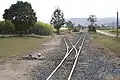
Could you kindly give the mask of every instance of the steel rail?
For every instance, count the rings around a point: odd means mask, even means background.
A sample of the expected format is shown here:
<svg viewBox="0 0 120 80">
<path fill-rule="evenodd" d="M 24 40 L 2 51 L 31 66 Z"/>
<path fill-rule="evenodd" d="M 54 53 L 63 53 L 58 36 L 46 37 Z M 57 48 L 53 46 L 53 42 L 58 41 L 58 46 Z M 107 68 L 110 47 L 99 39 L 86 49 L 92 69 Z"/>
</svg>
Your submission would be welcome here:
<svg viewBox="0 0 120 80">
<path fill-rule="evenodd" d="M 72 75 L 75 68 L 80 54 L 85 41 L 86 36 L 86 34 L 83 38 L 81 46 L 80 45 L 79 50 L 76 56 L 76 59 L 75 60 L 72 68 L 68 78 L 67 80 L 70 80 Z"/>
<path fill-rule="evenodd" d="M 65 43 L 66 47 L 67 50 L 65 51 L 67 51 L 65 55 L 65 57 L 68 53 L 69 49 L 69 47 L 65 39 L 66 38 L 63 38 Z"/>
<path fill-rule="evenodd" d="M 66 54 L 60 63 L 59 65 L 58 63 L 58 65 L 53 71 L 47 78 L 46 80 L 49 80 L 53 75 L 59 68 L 63 63 L 65 60 L 67 58 L 74 48 L 75 47 L 78 46 L 77 45 L 84 35 L 84 34 L 81 36 L 80 37 L 74 46 L 74 47 L 72 47 L 68 52 L 68 54 L 66 51 Z"/>
</svg>

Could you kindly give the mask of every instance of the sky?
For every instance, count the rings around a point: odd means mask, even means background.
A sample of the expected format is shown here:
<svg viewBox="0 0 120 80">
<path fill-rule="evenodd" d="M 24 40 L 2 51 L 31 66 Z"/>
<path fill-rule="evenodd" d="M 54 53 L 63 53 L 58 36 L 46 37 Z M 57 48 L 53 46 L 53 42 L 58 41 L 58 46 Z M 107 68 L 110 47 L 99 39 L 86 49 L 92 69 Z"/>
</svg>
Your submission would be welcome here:
<svg viewBox="0 0 120 80">
<path fill-rule="evenodd" d="M 64 13 L 64 17 L 67 19 L 68 18 L 86 18 L 90 15 L 93 14 L 97 16 L 98 18 L 109 17 L 116 17 L 116 11 L 120 12 L 120 0 L 23 0 L 21 1 L 26 1 L 30 3 L 31 3 L 32 7 L 36 13 L 37 18 L 38 16 L 38 21 L 42 21 L 46 22 L 50 20 L 53 13 L 56 7 L 59 7 L 62 11 Z M 4 12 L 4 10 L 9 8 L 12 5 L 10 4 L 15 4 L 17 0 L 1 0 L 0 3 L 0 20 L 2 20 L 2 16 Z"/>
</svg>

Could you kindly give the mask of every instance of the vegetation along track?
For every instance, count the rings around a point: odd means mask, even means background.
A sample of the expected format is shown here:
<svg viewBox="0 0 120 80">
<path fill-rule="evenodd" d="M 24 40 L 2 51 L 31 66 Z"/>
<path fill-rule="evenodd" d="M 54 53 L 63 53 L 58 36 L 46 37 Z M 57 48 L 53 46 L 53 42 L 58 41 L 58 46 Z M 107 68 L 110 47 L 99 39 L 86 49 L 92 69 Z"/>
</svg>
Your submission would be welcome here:
<svg viewBox="0 0 120 80">
<path fill-rule="evenodd" d="M 63 66 L 62 65 L 68 64 L 66 62 L 66 60 L 71 58 L 72 57 L 73 57 L 71 62 L 70 63 L 72 62 L 71 68 L 68 74 L 68 77 L 65 78 L 68 80 L 70 80 L 76 65 L 78 60 L 78 58 L 84 44 L 85 39 L 86 35 L 86 34 L 87 33 L 83 32 L 79 34 L 79 37 L 75 44 L 70 41 L 67 37 L 68 36 L 64 36 L 64 42 L 66 46 L 66 52 L 64 57 L 60 63 L 58 65 L 53 71 L 47 78 L 46 80 L 54 80 L 51 78 L 53 78 L 56 73 L 57 73 L 58 69 L 59 69 Z M 76 52 L 74 52 L 75 54 L 75 55 L 71 53 L 74 51 Z M 60 74 L 63 75 L 65 74 Z M 57 79 L 59 80 L 58 77 Z"/>
</svg>

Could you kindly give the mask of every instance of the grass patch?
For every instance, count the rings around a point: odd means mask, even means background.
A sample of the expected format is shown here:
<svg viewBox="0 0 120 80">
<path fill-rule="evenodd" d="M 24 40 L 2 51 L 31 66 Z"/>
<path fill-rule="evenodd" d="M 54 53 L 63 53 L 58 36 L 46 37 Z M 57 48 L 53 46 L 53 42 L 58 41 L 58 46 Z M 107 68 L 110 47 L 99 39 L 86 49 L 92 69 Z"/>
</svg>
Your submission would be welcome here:
<svg viewBox="0 0 120 80">
<path fill-rule="evenodd" d="M 6 57 L 19 56 L 31 51 L 38 50 L 36 49 L 41 47 L 40 46 L 44 43 L 49 40 L 50 36 L 49 38 L 47 37 L 42 38 L 34 37 L 7 37 L 5 38 L 0 38 L 0 57 Z"/>
<path fill-rule="evenodd" d="M 91 33 L 94 39 L 102 44 L 109 49 L 114 52 L 116 56 L 120 56 L 120 39 L 118 39 L 107 36 L 104 35 L 99 33 Z"/>
<path fill-rule="evenodd" d="M 100 30 L 102 31 L 114 34 L 116 35 L 117 33 L 117 29 L 111 29 L 109 30 Z M 120 34 L 120 29 L 118 29 L 118 34 Z"/>
</svg>

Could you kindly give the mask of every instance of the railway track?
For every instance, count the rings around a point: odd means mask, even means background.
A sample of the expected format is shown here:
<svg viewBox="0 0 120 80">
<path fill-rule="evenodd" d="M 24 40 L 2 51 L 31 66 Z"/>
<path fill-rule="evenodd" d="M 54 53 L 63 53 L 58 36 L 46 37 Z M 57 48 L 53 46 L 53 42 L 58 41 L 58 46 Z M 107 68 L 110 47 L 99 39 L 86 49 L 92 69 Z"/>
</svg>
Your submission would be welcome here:
<svg viewBox="0 0 120 80">
<path fill-rule="evenodd" d="M 68 73 L 68 77 L 67 80 L 70 80 L 72 76 L 72 75 L 77 63 L 79 55 L 80 55 L 82 48 L 83 47 L 86 35 L 86 33 L 84 32 L 78 35 L 80 36 L 78 39 L 75 44 L 66 36 L 64 36 L 63 40 L 64 38 L 64 42 L 66 47 L 66 52 L 64 57 L 60 63 L 58 65 L 47 78 L 46 80 L 51 80 L 51 78 L 52 78 L 55 73 L 56 75 L 56 71 L 64 64 L 67 59 L 72 53 L 73 49 L 75 51 L 75 55 L 71 55 L 74 56 L 73 62 L 69 75 Z"/>
</svg>

